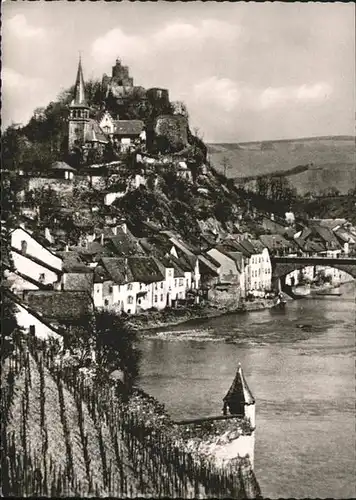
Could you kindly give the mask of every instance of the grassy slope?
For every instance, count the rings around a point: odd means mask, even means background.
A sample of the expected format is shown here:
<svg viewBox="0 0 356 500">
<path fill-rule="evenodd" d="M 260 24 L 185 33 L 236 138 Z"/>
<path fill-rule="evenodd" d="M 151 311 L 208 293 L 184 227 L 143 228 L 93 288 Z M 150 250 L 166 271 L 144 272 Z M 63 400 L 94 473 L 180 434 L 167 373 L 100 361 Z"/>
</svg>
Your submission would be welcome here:
<svg viewBox="0 0 356 500">
<path fill-rule="evenodd" d="M 286 141 L 268 141 L 267 146 L 271 149 L 261 149 L 261 143 L 227 144 L 212 144 L 208 146 L 211 162 L 222 171 L 223 157 L 227 157 L 232 167 L 227 172 L 228 177 L 241 177 L 259 174 L 269 174 L 276 171 L 288 170 L 299 165 L 314 163 L 309 171 L 288 177 L 290 181 L 301 193 L 314 190 L 321 190 L 334 186 L 342 192 L 346 192 L 356 184 L 355 153 L 355 141 L 353 137 L 325 137 L 321 138 L 301 139 Z"/>
</svg>

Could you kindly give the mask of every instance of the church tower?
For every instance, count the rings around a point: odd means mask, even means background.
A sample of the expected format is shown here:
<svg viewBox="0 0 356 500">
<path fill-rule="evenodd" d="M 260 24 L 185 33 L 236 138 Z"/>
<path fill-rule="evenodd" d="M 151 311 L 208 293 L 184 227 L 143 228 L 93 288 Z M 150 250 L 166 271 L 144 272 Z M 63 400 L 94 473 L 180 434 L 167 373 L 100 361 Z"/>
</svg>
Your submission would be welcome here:
<svg viewBox="0 0 356 500">
<path fill-rule="evenodd" d="M 68 149 L 71 153 L 75 147 L 82 146 L 85 142 L 85 138 L 87 134 L 89 126 L 89 107 L 86 100 L 83 74 L 82 70 L 81 59 L 79 59 L 78 69 L 77 74 L 74 91 L 74 95 L 70 105 L 69 127 L 68 136 Z"/>
</svg>

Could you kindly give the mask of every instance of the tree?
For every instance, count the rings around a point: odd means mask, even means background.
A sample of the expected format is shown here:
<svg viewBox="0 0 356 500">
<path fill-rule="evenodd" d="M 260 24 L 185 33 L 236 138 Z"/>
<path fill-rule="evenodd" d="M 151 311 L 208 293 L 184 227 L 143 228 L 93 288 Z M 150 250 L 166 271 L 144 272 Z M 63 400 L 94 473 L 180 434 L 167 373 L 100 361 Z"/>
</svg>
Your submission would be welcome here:
<svg viewBox="0 0 356 500">
<path fill-rule="evenodd" d="M 70 335 L 68 341 L 68 346 L 72 352 L 76 354 L 79 366 L 85 366 L 88 359 L 93 351 L 95 352 L 97 375 L 99 379 L 108 379 L 111 373 L 116 370 L 121 370 L 124 375 L 124 382 L 127 388 L 131 388 L 138 376 L 139 372 L 139 364 L 141 357 L 141 353 L 137 347 L 137 335 L 135 331 L 129 327 L 125 319 L 113 312 L 105 311 L 95 311 L 93 316 L 84 316 L 70 328 Z"/>
</svg>

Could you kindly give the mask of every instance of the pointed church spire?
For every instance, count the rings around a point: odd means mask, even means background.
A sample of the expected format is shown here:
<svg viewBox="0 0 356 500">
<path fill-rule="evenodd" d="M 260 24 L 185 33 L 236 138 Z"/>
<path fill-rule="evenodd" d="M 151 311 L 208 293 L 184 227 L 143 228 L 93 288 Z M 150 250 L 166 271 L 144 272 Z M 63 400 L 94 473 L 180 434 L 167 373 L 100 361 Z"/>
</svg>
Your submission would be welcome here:
<svg viewBox="0 0 356 500">
<path fill-rule="evenodd" d="M 85 88 L 82 67 L 81 61 L 81 57 L 80 55 L 79 60 L 77 74 L 74 90 L 74 98 L 71 103 L 71 106 L 77 106 L 88 107 L 85 94 Z"/>
</svg>

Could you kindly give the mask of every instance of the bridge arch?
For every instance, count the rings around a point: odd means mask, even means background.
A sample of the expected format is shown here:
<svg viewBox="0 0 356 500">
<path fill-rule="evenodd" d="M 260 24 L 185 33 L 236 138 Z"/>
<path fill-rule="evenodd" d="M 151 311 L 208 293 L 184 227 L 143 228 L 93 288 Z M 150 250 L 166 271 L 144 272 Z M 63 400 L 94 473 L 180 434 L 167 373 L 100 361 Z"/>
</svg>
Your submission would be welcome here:
<svg viewBox="0 0 356 500">
<path fill-rule="evenodd" d="M 356 257 L 331 257 L 315 256 L 309 257 L 286 256 L 282 257 L 271 257 L 272 271 L 272 283 L 274 288 L 280 290 L 284 283 L 287 275 L 295 270 L 299 270 L 309 266 L 321 266 L 334 268 L 345 272 L 353 278 L 356 279 Z"/>
</svg>

